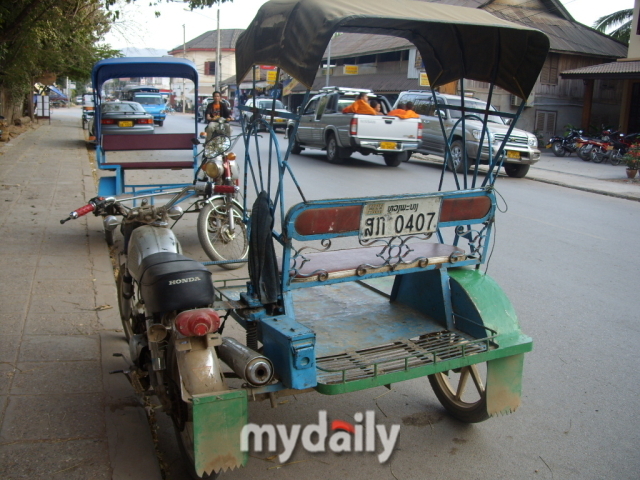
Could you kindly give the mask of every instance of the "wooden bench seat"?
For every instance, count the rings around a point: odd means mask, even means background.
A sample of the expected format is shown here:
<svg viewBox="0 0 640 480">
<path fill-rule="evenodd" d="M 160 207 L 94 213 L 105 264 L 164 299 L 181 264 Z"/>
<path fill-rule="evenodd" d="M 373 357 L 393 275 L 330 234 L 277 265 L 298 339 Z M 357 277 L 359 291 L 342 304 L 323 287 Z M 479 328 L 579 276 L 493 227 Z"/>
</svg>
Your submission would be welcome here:
<svg viewBox="0 0 640 480">
<path fill-rule="evenodd" d="M 383 247 L 379 245 L 352 249 L 307 253 L 302 254 L 307 261 L 295 272 L 291 272 L 293 282 L 311 282 L 355 276 L 360 276 L 371 273 L 397 271 L 406 269 L 446 263 L 454 263 L 465 259 L 466 257 L 463 249 L 449 245 L 422 241 L 409 244 L 411 250 L 402 258 L 402 262 L 391 267 L 385 264 L 384 258 L 380 257 Z M 298 265 L 302 264 L 302 259 L 298 257 Z M 399 259 L 394 257 L 393 263 L 397 263 Z"/>
</svg>

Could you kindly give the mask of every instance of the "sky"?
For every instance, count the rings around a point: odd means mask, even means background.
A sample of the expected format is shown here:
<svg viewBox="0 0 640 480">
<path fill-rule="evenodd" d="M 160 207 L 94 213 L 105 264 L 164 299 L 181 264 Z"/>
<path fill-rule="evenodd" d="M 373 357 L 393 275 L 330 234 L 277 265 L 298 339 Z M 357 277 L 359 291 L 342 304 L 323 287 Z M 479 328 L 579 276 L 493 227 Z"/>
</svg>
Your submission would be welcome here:
<svg viewBox="0 0 640 480">
<path fill-rule="evenodd" d="M 166 3 L 153 7 L 148 6 L 148 0 L 137 0 L 131 4 L 120 7 L 122 21 L 118 22 L 104 40 L 114 48 L 119 49 L 128 47 L 151 48 L 169 50 L 182 46 L 184 37 L 188 41 L 208 31 L 216 29 L 217 7 L 189 11 L 185 4 L 178 2 Z M 590 26 L 600 17 L 616 11 L 633 7 L 633 0 L 564 0 L 563 4 L 575 20 Z M 259 8 L 267 0 L 237 0 L 233 2 L 226 2 L 220 6 L 220 29 L 247 28 Z M 155 10 L 162 12 L 159 18 L 154 15 Z"/>
</svg>

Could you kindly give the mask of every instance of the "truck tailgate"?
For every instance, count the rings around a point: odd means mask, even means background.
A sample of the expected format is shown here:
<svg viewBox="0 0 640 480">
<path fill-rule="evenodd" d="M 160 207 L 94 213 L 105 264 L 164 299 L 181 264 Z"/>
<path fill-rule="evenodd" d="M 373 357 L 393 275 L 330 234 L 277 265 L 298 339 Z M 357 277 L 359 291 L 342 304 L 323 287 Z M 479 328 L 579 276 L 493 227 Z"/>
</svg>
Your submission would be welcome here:
<svg viewBox="0 0 640 480">
<path fill-rule="evenodd" d="M 357 133 L 357 137 L 361 139 L 372 139 L 396 141 L 404 141 L 412 139 L 415 140 L 418 136 L 418 126 L 421 122 L 419 118 L 401 119 L 397 117 L 389 116 L 355 115 L 358 123 Z"/>
</svg>

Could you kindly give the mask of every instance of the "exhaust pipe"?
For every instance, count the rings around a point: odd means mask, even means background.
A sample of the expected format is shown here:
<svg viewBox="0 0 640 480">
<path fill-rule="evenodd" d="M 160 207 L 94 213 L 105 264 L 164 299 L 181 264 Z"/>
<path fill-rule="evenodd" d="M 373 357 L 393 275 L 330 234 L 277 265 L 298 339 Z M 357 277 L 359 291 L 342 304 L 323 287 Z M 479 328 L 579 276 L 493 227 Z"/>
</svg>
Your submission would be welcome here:
<svg viewBox="0 0 640 480">
<path fill-rule="evenodd" d="M 218 348 L 219 357 L 238 375 L 253 386 L 262 386 L 267 384 L 273 379 L 273 366 L 270 360 L 266 357 L 250 349 L 233 338 L 224 337 L 221 344 Z"/>
</svg>

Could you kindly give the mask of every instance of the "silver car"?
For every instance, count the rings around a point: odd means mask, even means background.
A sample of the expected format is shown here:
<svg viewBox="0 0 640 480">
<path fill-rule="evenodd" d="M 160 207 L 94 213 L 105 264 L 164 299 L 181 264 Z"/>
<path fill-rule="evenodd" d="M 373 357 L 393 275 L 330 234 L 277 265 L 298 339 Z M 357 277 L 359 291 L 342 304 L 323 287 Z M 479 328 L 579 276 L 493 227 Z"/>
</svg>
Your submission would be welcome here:
<svg viewBox="0 0 640 480">
<path fill-rule="evenodd" d="M 254 100 L 256 100 L 257 108 L 271 111 L 274 106 L 274 99 L 267 97 L 259 97 Z M 273 129 L 276 130 L 279 128 L 286 130 L 287 126 L 287 119 L 282 117 L 274 116 L 273 125 Z M 289 112 L 280 100 L 275 100 L 275 112 L 284 113 L 289 113 Z M 241 113 L 244 117 L 245 122 L 251 121 L 253 114 L 254 113 L 245 111 Z M 252 97 L 245 104 L 246 107 L 253 108 L 254 102 Z M 264 115 L 264 119 L 269 123 L 271 119 L 271 115 Z"/>
<path fill-rule="evenodd" d="M 153 115 L 146 112 L 140 103 L 128 101 L 118 101 L 114 102 L 106 102 L 101 105 L 101 135 L 120 134 L 153 134 L 155 130 Z M 90 131 L 95 137 L 95 131 L 93 123 L 90 124 Z"/>
</svg>

